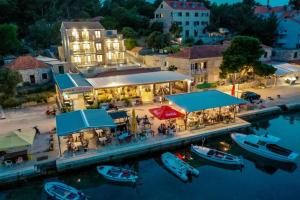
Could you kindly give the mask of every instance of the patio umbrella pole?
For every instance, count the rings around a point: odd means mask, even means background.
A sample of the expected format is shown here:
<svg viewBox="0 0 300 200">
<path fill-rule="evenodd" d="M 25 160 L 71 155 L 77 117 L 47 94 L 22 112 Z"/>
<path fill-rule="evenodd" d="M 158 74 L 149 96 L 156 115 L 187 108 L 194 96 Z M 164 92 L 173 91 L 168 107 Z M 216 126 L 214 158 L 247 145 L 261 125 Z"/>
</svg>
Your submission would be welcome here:
<svg viewBox="0 0 300 200">
<path fill-rule="evenodd" d="M 59 148 L 60 158 L 62 154 L 61 149 L 61 145 L 60 138 L 61 137 L 57 136 L 58 138 Z"/>
</svg>

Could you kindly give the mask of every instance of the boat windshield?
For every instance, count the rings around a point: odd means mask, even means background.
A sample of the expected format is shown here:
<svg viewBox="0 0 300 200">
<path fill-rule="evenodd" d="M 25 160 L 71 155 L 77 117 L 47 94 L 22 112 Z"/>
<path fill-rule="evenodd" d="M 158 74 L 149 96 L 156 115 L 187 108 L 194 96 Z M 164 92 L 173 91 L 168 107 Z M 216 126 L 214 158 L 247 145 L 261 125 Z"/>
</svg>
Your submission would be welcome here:
<svg viewBox="0 0 300 200">
<path fill-rule="evenodd" d="M 263 141 L 260 140 L 256 143 L 261 146 L 265 146 L 267 143 L 264 141 Z"/>
<path fill-rule="evenodd" d="M 256 144 L 251 143 L 247 141 L 243 141 L 245 142 L 243 143 L 253 147 L 257 148 L 260 147 Z"/>
</svg>

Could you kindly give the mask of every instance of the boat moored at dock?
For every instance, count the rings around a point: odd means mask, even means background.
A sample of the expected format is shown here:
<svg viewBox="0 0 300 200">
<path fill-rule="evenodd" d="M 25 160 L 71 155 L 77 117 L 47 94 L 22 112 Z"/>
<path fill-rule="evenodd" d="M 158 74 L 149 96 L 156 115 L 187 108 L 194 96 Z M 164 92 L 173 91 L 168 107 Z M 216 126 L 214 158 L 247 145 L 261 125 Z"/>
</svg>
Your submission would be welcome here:
<svg viewBox="0 0 300 200">
<path fill-rule="evenodd" d="M 139 177 L 135 171 L 123 168 L 106 165 L 101 165 L 103 166 L 98 166 L 97 169 L 98 173 L 102 175 L 105 178 L 112 181 L 127 183 L 135 183 Z"/>
<path fill-rule="evenodd" d="M 298 157 L 298 153 L 294 152 L 291 150 L 285 148 L 278 145 L 279 138 L 270 135 L 260 136 L 252 134 L 248 135 L 243 134 L 239 133 L 231 133 L 231 138 L 242 148 L 250 152 L 266 158 L 282 162 L 295 162 L 296 158 Z"/>
<path fill-rule="evenodd" d="M 199 171 L 195 168 L 180 159 L 176 156 L 169 152 L 165 152 L 167 153 L 162 154 L 161 158 L 162 162 L 167 169 L 168 169 L 182 180 L 184 181 L 188 181 L 190 175 L 198 176 L 199 175 Z"/>
<path fill-rule="evenodd" d="M 240 157 L 220 151 L 218 151 L 218 150 L 202 146 L 192 145 L 191 146 L 191 151 L 200 157 L 208 160 L 211 161 L 222 164 L 230 165 L 243 166 L 243 161 Z"/>
<path fill-rule="evenodd" d="M 81 192 L 75 188 L 72 187 L 60 182 L 47 182 L 44 186 L 44 188 L 46 192 L 49 196 L 55 200 L 83 200 L 87 199 L 85 195 Z"/>
</svg>

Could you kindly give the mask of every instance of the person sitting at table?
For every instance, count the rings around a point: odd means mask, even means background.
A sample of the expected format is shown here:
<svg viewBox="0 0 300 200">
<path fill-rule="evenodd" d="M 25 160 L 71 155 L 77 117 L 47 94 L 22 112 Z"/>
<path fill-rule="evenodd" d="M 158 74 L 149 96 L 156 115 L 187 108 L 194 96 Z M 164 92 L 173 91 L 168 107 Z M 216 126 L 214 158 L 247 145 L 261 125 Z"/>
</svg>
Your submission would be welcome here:
<svg viewBox="0 0 300 200">
<path fill-rule="evenodd" d="M 140 125 L 140 121 L 141 121 L 139 117 L 138 116 L 137 114 L 136 118 L 137 124 Z"/>
<path fill-rule="evenodd" d="M 160 124 L 160 126 L 158 128 L 158 133 L 161 134 L 163 133 L 162 126 L 162 124 Z"/>
</svg>

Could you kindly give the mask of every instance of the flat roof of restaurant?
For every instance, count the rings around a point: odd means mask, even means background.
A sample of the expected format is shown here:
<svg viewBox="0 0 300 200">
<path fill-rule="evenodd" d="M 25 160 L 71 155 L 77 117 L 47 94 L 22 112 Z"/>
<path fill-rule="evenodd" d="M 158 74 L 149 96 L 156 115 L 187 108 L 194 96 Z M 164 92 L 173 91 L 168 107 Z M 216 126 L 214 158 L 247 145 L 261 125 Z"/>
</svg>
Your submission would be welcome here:
<svg viewBox="0 0 300 200">
<path fill-rule="evenodd" d="M 191 77 L 186 75 L 171 71 L 157 71 L 159 72 L 154 72 L 144 73 L 134 74 L 122 75 L 105 77 L 93 78 L 88 78 L 87 80 L 95 89 L 108 88 L 127 86 L 134 85 L 141 85 L 157 83 L 163 83 L 177 81 L 191 80 Z"/>
<path fill-rule="evenodd" d="M 219 91 L 217 90 L 210 90 L 206 91 L 196 92 L 180 94 L 166 96 L 166 99 L 183 109 L 187 112 L 194 112 L 215 108 L 235 105 L 247 103 L 246 101 Z"/>
<path fill-rule="evenodd" d="M 90 109 L 88 110 L 79 110 L 71 112 L 61 114 L 56 116 L 56 120 L 57 134 L 59 136 L 65 136 L 82 130 L 96 128 L 112 128 L 116 127 L 116 125 L 113 120 L 104 109 Z"/>
<path fill-rule="evenodd" d="M 275 73 L 275 75 L 281 76 L 284 75 L 295 73 L 300 73 L 300 67 L 295 64 L 283 62 L 271 62 L 273 63 L 268 63 L 277 69 Z"/>
<path fill-rule="evenodd" d="M 79 74 L 75 74 L 68 73 L 64 74 L 59 74 L 55 76 L 54 76 L 56 83 L 60 90 L 66 90 L 74 88 L 82 87 L 86 87 L 90 88 L 92 87 L 90 83 L 81 75 Z"/>
</svg>

